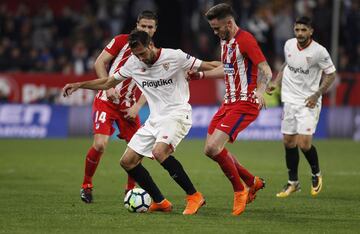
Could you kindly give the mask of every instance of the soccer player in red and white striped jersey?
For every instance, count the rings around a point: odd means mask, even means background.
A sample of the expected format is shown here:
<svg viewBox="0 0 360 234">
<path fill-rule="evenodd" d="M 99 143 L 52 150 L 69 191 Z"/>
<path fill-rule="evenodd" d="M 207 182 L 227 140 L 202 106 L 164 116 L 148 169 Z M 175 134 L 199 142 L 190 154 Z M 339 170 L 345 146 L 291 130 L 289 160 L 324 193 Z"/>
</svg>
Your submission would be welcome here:
<svg viewBox="0 0 360 234">
<path fill-rule="evenodd" d="M 104 91 L 100 90 L 94 98 L 93 107 L 93 125 L 94 141 L 86 156 L 84 177 L 80 192 L 81 199 L 86 203 L 91 203 L 93 199 L 92 194 L 93 184 L 92 179 L 110 137 L 114 132 L 113 122 L 116 123 L 120 131 L 119 138 L 129 142 L 133 135 L 140 127 L 140 119 L 137 112 L 146 101 L 145 97 L 141 95 L 138 101 L 135 96 L 136 88 L 136 84 L 132 79 L 128 79 L 118 84 L 115 88 Z M 98 57 L 95 63 L 95 70 L 98 77 L 107 77 L 112 75 L 122 67 L 131 55 L 131 51 L 128 42 L 128 34 L 121 34 L 114 37 Z M 137 24 L 137 29 L 148 33 L 152 37 L 156 31 L 158 18 L 156 14 L 150 11 L 144 11 L 138 15 Z M 131 189 L 135 186 L 135 181 L 129 176 L 125 191 Z"/>
<path fill-rule="evenodd" d="M 222 65 L 211 71 L 197 72 L 189 71 L 189 79 L 216 78 L 224 78 L 226 90 L 223 103 L 213 118 L 208 129 L 208 134 L 205 147 L 205 154 L 217 162 L 232 184 L 234 192 L 234 198 L 233 215 L 239 215 L 245 210 L 246 204 L 254 200 L 256 191 L 264 187 L 264 181 L 260 178 L 254 176 L 237 161 L 236 157 L 229 152 L 225 147 L 226 142 L 231 143 L 235 141 L 239 132 L 243 130 L 257 118 L 260 110 L 265 104 L 263 95 L 268 81 L 272 76 L 271 70 L 255 38 L 248 32 L 238 27 L 234 18 L 235 14 L 230 5 L 223 3 L 210 8 L 206 15 L 209 23 L 214 32 L 221 40 L 221 55 Z M 261 73 L 258 77 L 258 69 Z M 242 182 L 246 183 L 246 188 Z"/>
</svg>

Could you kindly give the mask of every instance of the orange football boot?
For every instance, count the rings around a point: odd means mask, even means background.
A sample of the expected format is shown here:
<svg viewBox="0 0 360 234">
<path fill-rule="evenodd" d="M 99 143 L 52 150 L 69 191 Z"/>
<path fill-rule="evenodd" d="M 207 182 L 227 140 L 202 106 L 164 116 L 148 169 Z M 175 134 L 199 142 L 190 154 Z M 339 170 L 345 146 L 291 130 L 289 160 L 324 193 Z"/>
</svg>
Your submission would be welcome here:
<svg viewBox="0 0 360 234">
<path fill-rule="evenodd" d="M 242 190 L 244 191 L 234 192 L 234 201 L 233 210 L 232 214 L 235 215 L 239 215 L 245 211 L 247 199 L 248 199 L 248 193 L 249 193 L 246 189 Z"/>
<path fill-rule="evenodd" d="M 166 199 L 165 199 L 159 203 L 152 202 L 150 206 L 148 211 L 151 212 L 157 211 L 166 212 L 171 212 L 172 210 L 172 206 L 171 202 L 170 202 Z"/>
<path fill-rule="evenodd" d="M 195 194 L 189 195 L 186 196 L 187 204 L 185 209 L 183 212 L 184 215 L 192 215 L 197 213 L 198 209 L 205 205 L 205 199 L 201 193 L 200 192 L 196 192 Z"/>
<path fill-rule="evenodd" d="M 256 176 L 255 176 L 254 180 L 254 184 L 249 188 L 249 192 L 248 196 L 247 203 L 250 203 L 255 200 L 256 196 L 256 192 L 261 189 L 265 188 L 265 181 L 263 179 Z"/>
</svg>

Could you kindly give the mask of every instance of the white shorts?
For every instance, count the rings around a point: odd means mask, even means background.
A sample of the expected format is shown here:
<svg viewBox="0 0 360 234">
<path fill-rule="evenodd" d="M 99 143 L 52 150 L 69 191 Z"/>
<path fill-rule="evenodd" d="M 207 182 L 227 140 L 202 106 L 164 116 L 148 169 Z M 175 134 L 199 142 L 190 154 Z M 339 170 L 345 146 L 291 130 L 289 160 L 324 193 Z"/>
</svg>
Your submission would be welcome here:
<svg viewBox="0 0 360 234">
<path fill-rule="evenodd" d="M 297 134 L 308 135 L 313 135 L 315 132 L 319 117 L 321 109 L 321 105 L 316 105 L 313 109 L 306 107 L 303 105 L 297 105 L 288 103 L 284 103 L 283 113 L 281 125 L 281 133 L 291 135 Z"/>
<path fill-rule="evenodd" d="M 177 146 L 181 141 L 188 133 L 191 127 L 192 123 L 191 112 L 186 112 L 188 113 L 175 116 L 171 116 L 167 118 L 160 121 L 152 122 L 154 121 L 147 120 L 143 126 L 135 133 L 128 144 L 129 147 L 139 154 L 147 157 L 154 158 L 152 151 L 154 147 L 156 142 L 162 142 L 168 144 L 174 151 Z"/>
</svg>

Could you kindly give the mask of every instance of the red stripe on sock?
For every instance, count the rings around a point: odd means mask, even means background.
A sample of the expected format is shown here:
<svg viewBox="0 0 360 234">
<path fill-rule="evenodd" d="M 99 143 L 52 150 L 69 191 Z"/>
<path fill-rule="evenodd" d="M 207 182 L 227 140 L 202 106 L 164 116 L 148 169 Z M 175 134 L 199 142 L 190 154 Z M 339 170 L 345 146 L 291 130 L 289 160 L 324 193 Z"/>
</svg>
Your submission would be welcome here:
<svg viewBox="0 0 360 234">
<path fill-rule="evenodd" d="M 231 183 L 235 192 L 244 190 L 244 187 L 240 179 L 240 177 L 234 162 L 231 156 L 230 157 L 226 148 L 224 148 L 219 154 L 214 157 L 214 159 L 219 165 Z"/>
</svg>

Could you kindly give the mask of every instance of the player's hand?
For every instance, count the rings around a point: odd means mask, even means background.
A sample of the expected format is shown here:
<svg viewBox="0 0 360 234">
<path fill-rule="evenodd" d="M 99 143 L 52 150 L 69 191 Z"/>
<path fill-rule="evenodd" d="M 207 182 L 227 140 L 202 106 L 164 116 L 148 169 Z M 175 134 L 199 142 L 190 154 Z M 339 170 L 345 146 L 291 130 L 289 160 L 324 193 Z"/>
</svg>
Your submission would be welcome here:
<svg viewBox="0 0 360 234">
<path fill-rule="evenodd" d="M 106 95 L 109 100 L 114 101 L 119 99 L 120 97 L 119 93 L 113 88 L 109 88 L 111 89 L 106 90 Z"/>
<path fill-rule="evenodd" d="M 306 107 L 311 108 L 311 109 L 315 107 L 317 103 L 318 99 L 321 96 L 317 93 L 314 93 L 314 94 L 305 99 Z"/>
<path fill-rule="evenodd" d="M 269 82 L 269 83 L 266 88 L 266 90 L 265 90 L 268 95 L 272 95 L 275 89 L 276 89 L 276 85 L 272 82 Z"/>
<path fill-rule="evenodd" d="M 134 105 L 127 109 L 123 110 L 120 111 L 124 113 L 124 117 L 128 120 L 132 120 L 131 121 L 135 120 L 136 117 L 139 111 L 139 109 L 137 105 L 135 103 Z"/>
<path fill-rule="evenodd" d="M 260 109 L 265 108 L 266 110 L 266 104 L 264 96 L 264 92 L 262 91 L 257 90 L 254 95 L 254 99 L 255 97 L 258 101 L 258 105 L 259 103 L 258 109 Z"/>
<path fill-rule="evenodd" d="M 199 72 L 191 70 L 190 69 L 187 73 L 187 77 L 186 78 L 188 81 L 193 80 L 199 80 L 204 78 L 204 74 L 203 72 Z"/>
<path fill-rule="evenodd" d="M 80 86 L 79 83 L 70 83 L 68 84 L 67 84 L 63 87 L 62 92 L 63 97 L 65 97 L 69 96 L 78 89 L 79 89 Z"/>
</svg>

